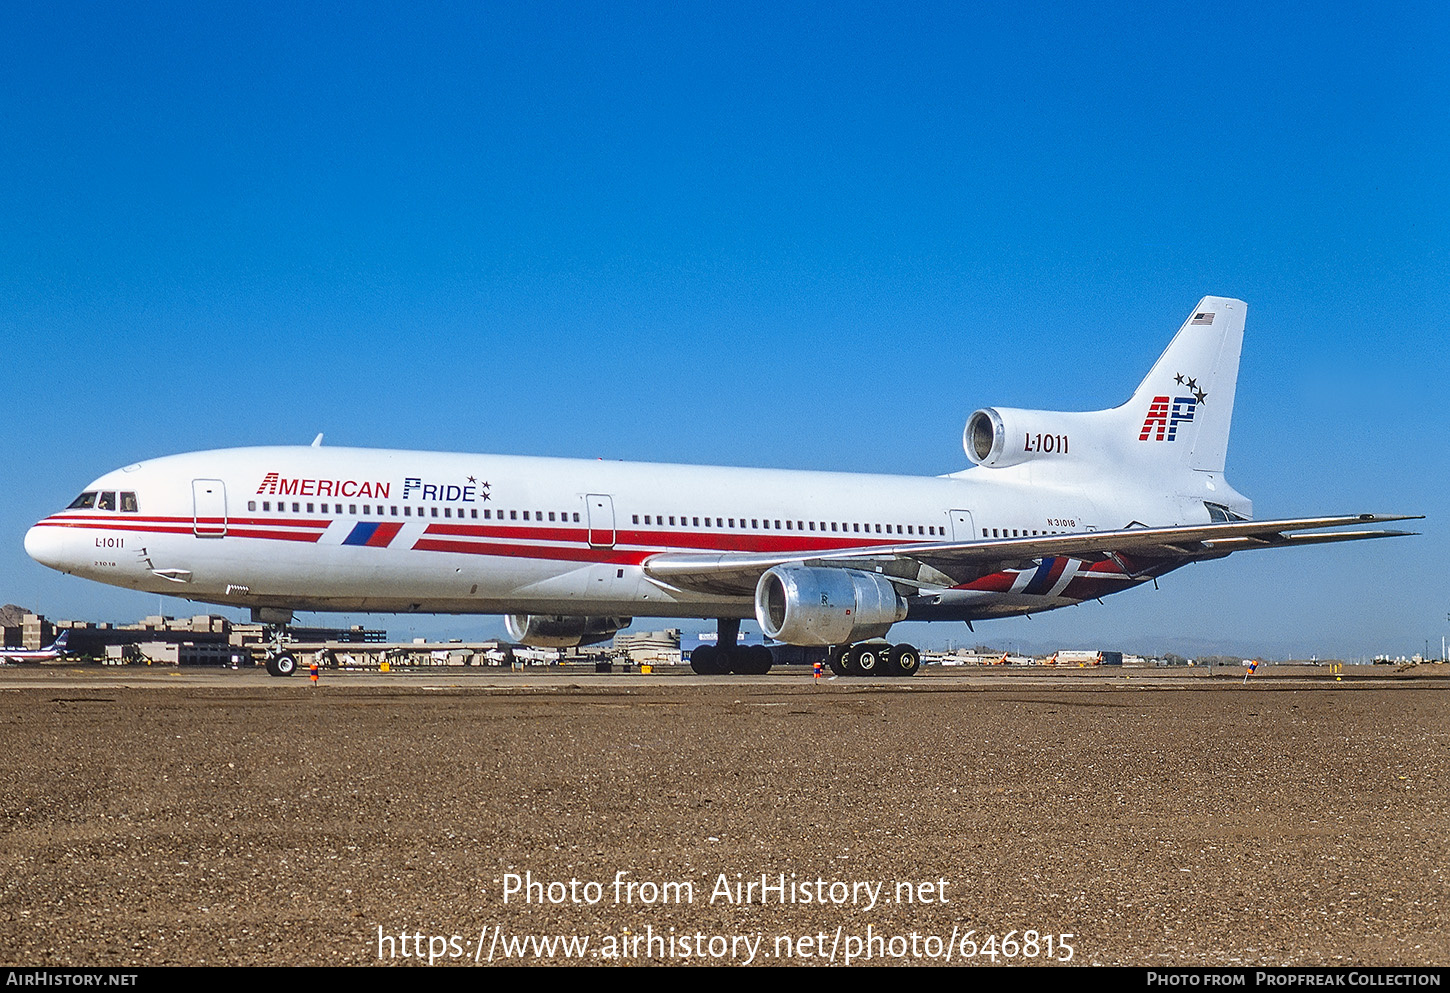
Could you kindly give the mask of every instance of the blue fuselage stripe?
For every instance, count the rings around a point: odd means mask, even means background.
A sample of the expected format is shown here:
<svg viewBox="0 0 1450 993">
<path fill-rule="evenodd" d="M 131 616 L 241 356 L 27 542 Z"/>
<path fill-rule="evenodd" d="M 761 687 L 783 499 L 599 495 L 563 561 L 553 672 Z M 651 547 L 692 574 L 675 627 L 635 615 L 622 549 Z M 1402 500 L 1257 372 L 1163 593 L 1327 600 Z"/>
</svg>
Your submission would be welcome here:
<svg viewBox="0 0 1450 993">
<path fill-rule="evenodd" d="M 366 545 L 379 526 L 377 522 L 359 522 L 343 541 L 343 545 Z"/>
</svg>

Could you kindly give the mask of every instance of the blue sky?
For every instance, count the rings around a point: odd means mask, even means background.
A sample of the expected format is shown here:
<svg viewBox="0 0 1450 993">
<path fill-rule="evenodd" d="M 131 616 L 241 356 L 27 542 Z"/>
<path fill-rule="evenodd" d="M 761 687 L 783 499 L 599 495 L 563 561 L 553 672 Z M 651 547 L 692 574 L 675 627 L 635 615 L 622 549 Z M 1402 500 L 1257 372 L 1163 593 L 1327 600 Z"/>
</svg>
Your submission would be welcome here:
<svg viewBox="0 0 1450 993">
<path fill-rule="evenodd" d="M 965 5 L 336 5 L 300 11 L 180 4 L 85 6 L 15 3 L 0 16 L 0 305 L 13 468 L 0 511 L 0 597 L 55 615 L 127 620 L 158 610 L 158 600 L 55 575 L 23 556 L 23 531 L 106 469 L 154 455 L 232 445 L 306 442 L 323 430 L 330 444 L 934 474 L 964 467 L 959 434 L 972 409 L 990 404 L 1089 410 L 1122 402 L 1201 295 L 1238 295 L 1250 305 L 1228 475 L 1264 517 L 1372 510 L 1426 513 L 1423 538 L 1240 556 L 1183 570 L 1152 590 L 1029 620 L 908 632 L 920 639 L 1170 650 L 1212 642 L 1230 650 L 1354 655 L 1417 651 L 1447 632 L 1447 432 L 1441 407 L 1450 359 L 1442 332 L 1450 221 L 1450 10 L 1443 5 L 1217 5 L 1188 17 L 1157 5 L 1052 5 L 981 10 Z M 496 635 L 494 618 L 386 621 L 397 632 Z"/>
</svg>

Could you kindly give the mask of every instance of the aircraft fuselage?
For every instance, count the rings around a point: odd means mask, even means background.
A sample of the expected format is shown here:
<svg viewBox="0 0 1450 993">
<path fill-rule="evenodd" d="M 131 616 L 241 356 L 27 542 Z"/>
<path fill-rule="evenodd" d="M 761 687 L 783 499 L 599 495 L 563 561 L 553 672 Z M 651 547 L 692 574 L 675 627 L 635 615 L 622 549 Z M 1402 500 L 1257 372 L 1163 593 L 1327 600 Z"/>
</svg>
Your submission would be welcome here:
<svg viewBox="0 0 1450 993">
<path fill-rule="evenodd" d="M 104 583 L 218 604 L 324 611 L 604 614 L 695 617 L 749 617 L 754 612 L 750 595 L 708 595 L 651 581 L 641 566 L 653 555 L 668 552 L 790 552 L 803 556 L 839 550 L 1089 531 L 1128 523 L 1193 523 L 1209 520 L 1200 503 L 1192 519 L 1163 519 L 1165 507 L 1160 497 L 1115 507 L 1083 486 L 1044 487 L 1008 470 L 969 470 L 956 476 L 918 477 L 316 447 L 275 447 L 202 452 L 156 459 L 104 475 L 86 488 L 93 505 L 63 510 L 36 524 L 25 540 L 30 555 L 49 566 Z M 922 616 L 972 618 L 1052 608 L 1134 585 L 1120 569 L 1090 574 L 1088 564 L 1064 558 L 1046 568 L 988 572 L 951 604 L 915 603 Z"/>
</svg>

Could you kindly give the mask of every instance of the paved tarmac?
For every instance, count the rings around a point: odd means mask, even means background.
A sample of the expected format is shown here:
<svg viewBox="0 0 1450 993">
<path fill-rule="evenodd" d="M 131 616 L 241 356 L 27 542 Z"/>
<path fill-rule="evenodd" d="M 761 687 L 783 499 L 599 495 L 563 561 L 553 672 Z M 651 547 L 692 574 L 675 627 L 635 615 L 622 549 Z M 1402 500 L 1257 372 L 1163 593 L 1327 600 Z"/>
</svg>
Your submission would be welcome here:
<svg viewBox="0 0 1450 993">
<path fill-rule="evenodd" d="M 1404 671 L 1268 667 L 1243 686 L 1241 671 L 931 671 L 912 679 L 814 681 L 802 673 L 754 677 L 516 672 L 324 673 L 320 686 L 248 672 L 59 666 L 0 668 L 0 961 L 13 965 L 368 964 L 383 961 L 781 964 L 834 962 L 1185 965 L 1442 965 L 1449 964 L 1450 682 L 1436 665 Z"/>
</svg>

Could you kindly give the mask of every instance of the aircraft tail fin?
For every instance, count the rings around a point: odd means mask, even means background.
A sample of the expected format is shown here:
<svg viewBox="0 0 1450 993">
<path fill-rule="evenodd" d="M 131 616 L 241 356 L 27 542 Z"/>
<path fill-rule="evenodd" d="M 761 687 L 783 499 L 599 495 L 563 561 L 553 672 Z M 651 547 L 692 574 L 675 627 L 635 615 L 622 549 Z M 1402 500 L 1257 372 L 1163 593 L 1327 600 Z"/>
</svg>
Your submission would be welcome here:
<svg viewBox="0 0 1450 993">
<path fill-rule="evenodd" d="M 1145 455 L 1157 454 L 1153 449 L 1169 449 L 1173 460 L 1187 468 L 1222 473 L 1225 463 L 1247 307 L 1241 300 L 1207 296 L 1202 299 L 1128 401 L 1116 410 L 1124 415 L 1129 436 L 1123 441 Z"/>
<path fill-rule="evenodd" d="M 55 651 L 63 654 L 66 650 L 66 645 L 71 631 L 67 629 L 61 632 L 55 639 L 52 644 L 45 649 L 47 651 Z"/>
<path fill-rule="evenodd" d="M 1206 297 L 1199 302 L 1127 403 L 1107 410 L 1073 413 L 998 407 L 978 409 L 968 420 L 962 441 L 968 457 L 979 467 L 1004 468 L 1032 462 L 1039 472 L 1113 471 L 1141 479 L 1146 468 L 1152 475 L 1197 470 L 1221 475 L 1225 463 L 1247 304 L 1234 298 Z"/>
</svg>

